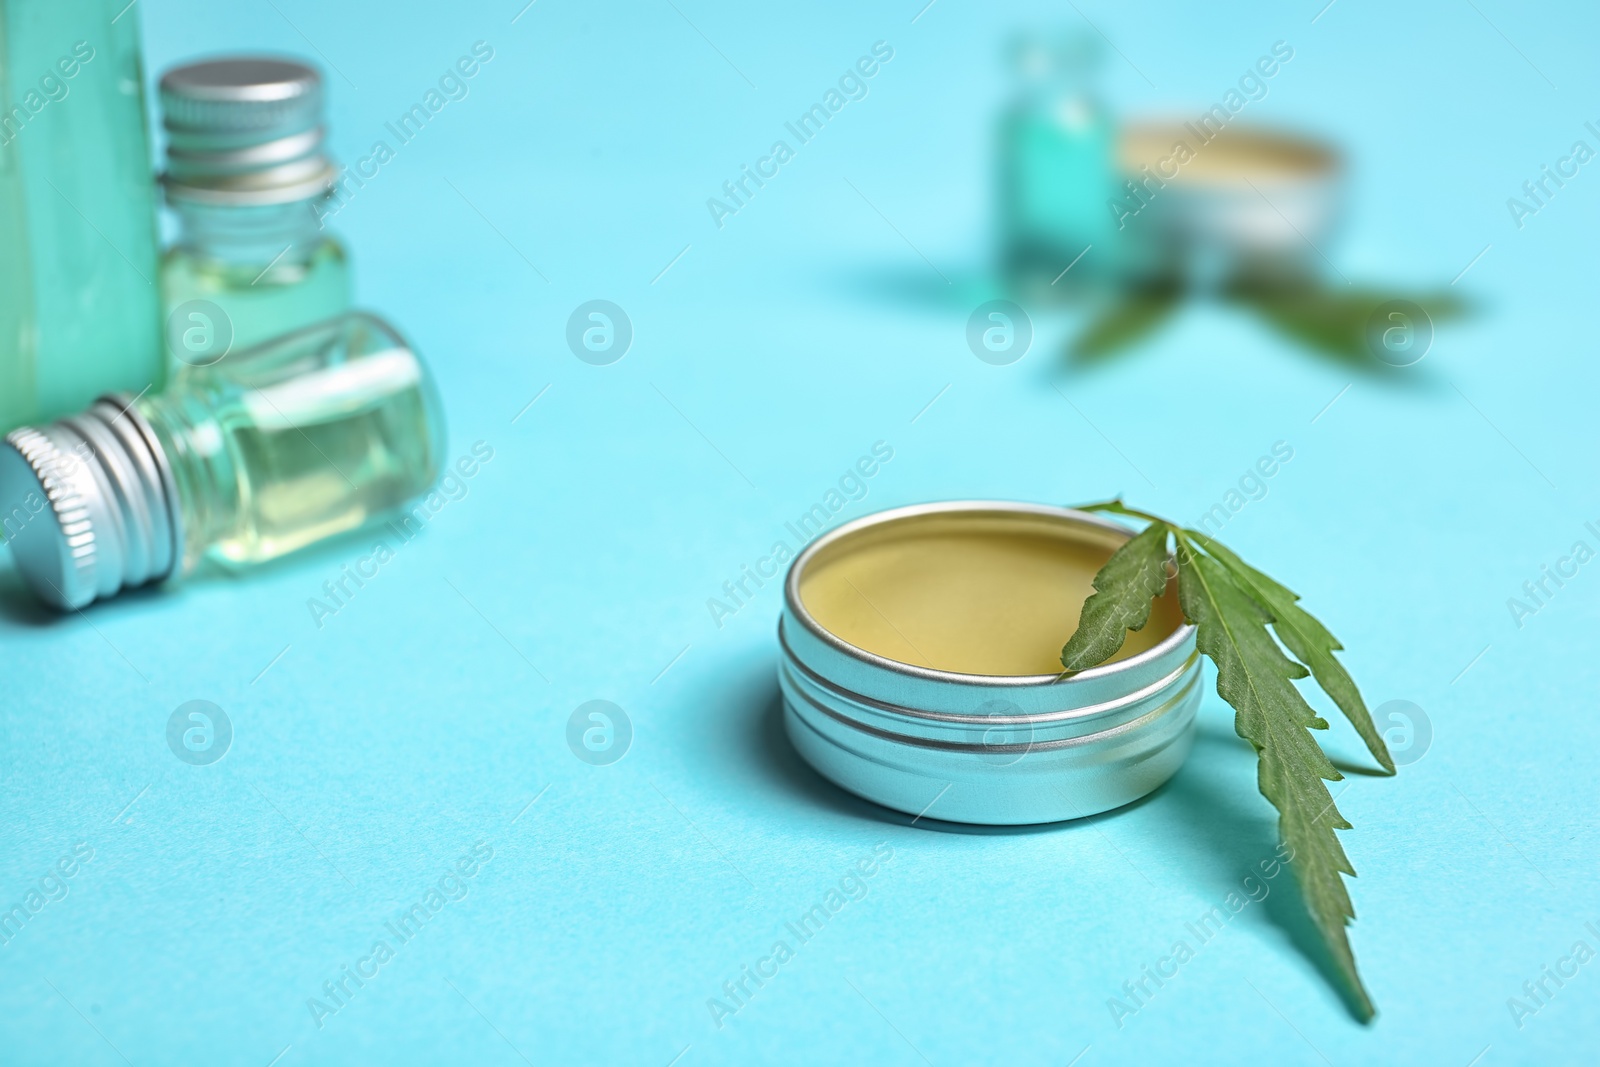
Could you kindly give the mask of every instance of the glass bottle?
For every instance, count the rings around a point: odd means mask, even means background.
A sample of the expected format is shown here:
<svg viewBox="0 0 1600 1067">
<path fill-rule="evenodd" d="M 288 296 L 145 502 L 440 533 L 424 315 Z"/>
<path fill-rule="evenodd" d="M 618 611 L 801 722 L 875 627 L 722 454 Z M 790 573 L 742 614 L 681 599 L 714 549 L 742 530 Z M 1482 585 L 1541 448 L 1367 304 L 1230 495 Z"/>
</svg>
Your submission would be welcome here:
<svg viewBox="0 0 1600 1067">
<path fill-rule="evenodd" d="M 1115 227 L 1108 204 L 1115 192 L 1114 131 L 1112 119 L 1091 89 L 1101 54 L 1096 40 L 1081 34 L 1053 36 L 1026 35 L 1013 42 L 1012 55 L 1020 92 L 1000 123 L 1000 202 L 1002 254 L 1007 275 L 1023 283 L 1056 281 L 1054 291 L 1083 288 L 1110 273 Z"/>
<path fill-rule="evenodd" d="M 155 196 L 145 112 L 137 10 L 123 11 L 127 0 L 0 0 L 0 434 L 24 422 L 75 412 L 106 391 L 160 389 L 164 376 L 157 275 Z"/>
<path fill-rule="evenodd" d="M 78 608 L 125 588 L 190 573 L 205 558 L 233 568 L 261 563 L 394 512 L 432 486 L 440 469 L 445 437 L 441 407 L 425 365 L 391 326 L 369 314 L 356 311 L 185 373 L 161 396 L 105 396 L 80 415 L 11 432 L 0 447 L 0 519 L 20 573 L 42 599 L 60 608 Z"/>
<path fill-rule="evenodd" d="M 189 64 L 166 71 L 159 84 L 167 141 L 166 199 L 178 223 L 178 237 L 161 261 L 161 289 L 174 372 L 223 351 L 250 347 L 267 339 L 340 314 L 350 307 L 350 282 L 345 251 L 322 227 L 321 218 L 337 175 L 323 151 L 323 87 L 318 71 L 301 63 L 262 57 L 226 57 Z"/>
</svg>

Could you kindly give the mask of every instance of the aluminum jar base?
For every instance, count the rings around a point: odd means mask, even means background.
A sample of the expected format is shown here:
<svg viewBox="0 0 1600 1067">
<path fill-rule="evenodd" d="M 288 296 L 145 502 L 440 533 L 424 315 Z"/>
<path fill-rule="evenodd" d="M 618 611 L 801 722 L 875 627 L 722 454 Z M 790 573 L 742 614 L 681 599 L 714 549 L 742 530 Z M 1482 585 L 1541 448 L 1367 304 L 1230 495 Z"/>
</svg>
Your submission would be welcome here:
<svg viewBox="0 0 1600 1067">
<path fill-rule="evenodd" d="M 791 565 L 779 634 L 785 731 L 802 757 L 822 775 L 853 794 L 913 816 L 972 824 L 1019 825 L 1053 822 L 1089 816 L 1128 804 L 1157 788 L 1177 771 L 1192 747 L 1203 686 L 1193 627 L 1181 624 L 1146 651 L 1063 679 L 1057 675 L 989 676 L 954 673 L 892 661 L 845 642 L 822 626 L 804 606 L 800 584 L 808 568 L 863 545 L 956 523 L 964 533 L 992 531 L 995 536 L 1057 537 L 1111 552 L 1132 532 L 1095 516 L 1054 507 L 998 502 L 959 502 L 898 509 L 866 517 L 821 537 Z"/>
<path fill-rule="evenodd" d="M 1159 741 L 1145 734 L 1114 740 L 1094 736 L 1056 748 L 1039 748 L 1014 756 L 986 751 L 979 743 L 963 749 L 932 749 L 848 727 L 812 704 L 786 677 L 783 682 L 784 729 L 796 749 L 813 768 L 840 787 L 883 806 L 923 818 L 984 825 L 1021 825 L 1071 820 L 1118 808 L 1149 794 L 1174 775 L 1192 749 L 1200 691 L 1197 668 L 1176 700 L 1160 709 Z"/>
</svg>

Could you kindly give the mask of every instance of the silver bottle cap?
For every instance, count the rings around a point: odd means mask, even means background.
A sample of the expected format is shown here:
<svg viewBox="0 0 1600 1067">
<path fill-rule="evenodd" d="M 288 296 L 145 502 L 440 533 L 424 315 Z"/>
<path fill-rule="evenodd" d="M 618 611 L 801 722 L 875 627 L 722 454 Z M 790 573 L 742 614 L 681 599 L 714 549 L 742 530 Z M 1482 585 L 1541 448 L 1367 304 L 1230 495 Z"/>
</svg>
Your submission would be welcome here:
<svg viewBox="0 0 1600 1067">
<path fill-rule="evenodd" d="M 239 56 L 213 59 L 173 68 L 161 76 L 159 92 L 167 138 L 167 171 L 163 178 L 169 197 L 223 205 L 272 205 L 310 198 L 328 190 L 336 178 L 336 168 L 323 153 L 323 93 L 321 76 L 314 68 L 295 61 L 264 56 Z"/>
<path fill-rule="evenodd" d="M 11 432 L 0 446 L 0 523 L 20 575 L 42 600 L 62 610 L 77 609 L 120 590 L 168 577 L 183 556 L 184 532 L 175 483 L 167 458 L 151 428 L 125 395 L 102 397 L 86 412 L 39 428 L 24 427 Z"/>
</svg>

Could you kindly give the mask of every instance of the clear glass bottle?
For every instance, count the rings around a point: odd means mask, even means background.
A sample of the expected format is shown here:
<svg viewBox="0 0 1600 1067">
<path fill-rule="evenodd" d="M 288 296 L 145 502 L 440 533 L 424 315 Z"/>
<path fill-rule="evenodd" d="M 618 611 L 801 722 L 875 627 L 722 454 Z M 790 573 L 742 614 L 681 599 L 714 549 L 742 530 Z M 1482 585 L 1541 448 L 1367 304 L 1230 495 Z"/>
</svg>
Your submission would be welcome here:
<svg viewBox="0 0 1600 1067">
<path fill-rule="evenodd" d="M 345 250 L 322 227 L 322 217 L 337 171 L 323 153 L 323 81 L 315 69 L 300 63 L 261 57 L 228 57 L 190 64 L 167 71 L 159 82 L 167 147 L 166 197 L 178 224 L 178 237 L 161 262 L 161 287 L 175 372 L 213 357 L 216 350 L 247 348 L 279 334 L 336 316 L 349 308 L 352 297 Z M 197 351 L 192 339 L 206 339 Z"/>
<path fill-rule="evenodd" d="M 157 278 L 155 195 L 145 111 L 137 10 L 124 11 L 126 0 L 0 0 L 0 433 L 27 421 L 52 418 L 82 408 L 102 392 L 161 388 L 165 372 Z"/>
<path fill-rule="evenodd" d="M 354 312 L 187 372 L 162 396 L 105 396 L 80 415 L 9 433 L 0 449 L 0 512 L 20 573 L 42 599 L 60 608 L 78 608 L 129 587 L 190 573 L 204 558 L 237 567 L 260 563 L 392 513 L 431 487 L 441 467 L 444 439 L 443 413 L 426 366 L 392 327 L 368 313 Z"/>
<path fill-rule="evenodd" d="M 1081 289 L 1108 275 L 1116 230 L 1108 204 L 1115 191 L 1114 130 L 1112 118 L 1093 92 L 1093 79 L 1101 59 L 1097 40 L 1078 33 L 1054 36 L 1026 35 L 1013 42 L 1012 57 L 1019 83 L 1019 94 L 1001 120 L 999 145 L 1001 238 L 1004 269 L 1013 280 L 1027 284 L 1057 280 L 1053 291 Z"/>
</svg>

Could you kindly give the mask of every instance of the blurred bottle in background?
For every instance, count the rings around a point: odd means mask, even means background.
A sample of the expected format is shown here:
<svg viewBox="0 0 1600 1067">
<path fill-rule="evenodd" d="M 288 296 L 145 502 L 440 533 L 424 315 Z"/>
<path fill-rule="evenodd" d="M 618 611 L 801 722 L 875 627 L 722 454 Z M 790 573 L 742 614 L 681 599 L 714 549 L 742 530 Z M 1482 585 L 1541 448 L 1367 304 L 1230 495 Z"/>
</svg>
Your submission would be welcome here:
<svg viewBox="0 0 1600 1067">
<path fill-rule="evenodd" d="M 164 379 L 158 290 L 154 192 L 142 89 L 143 77 L 136 13 L 124 10 L 126 0 L 0 0 L 0 433 L 24 421 L 47 419 L 80 409 L 103 392 L 159 390 Z"/>
<path fill-rule="evenodd" d="M 1093 83 L 1101 61 L 1099 41 L 1080 33 L 1022 34 L 1011 45 L 1011 58 L 1019 84 L 1016 98 L 1001 120 L 999 152 L 1003 267 L 1011 281 L 1028 289 L 1053 286 L 1054 293 L 1080 291 L 1111 275 L 1114 226 L 1107 204 L 1114 191 L 1114 125 L 1109 113 L 1094 93 Z"/>
<path fill-rule="evenodd" d="M 178 219 L 178 237 L 161 262 L 161 289 L 175 371 L 342 313 L 350 307 L 350 282 L 345 251 L 320 225 L 319 213 L 336 179 L 336 169 L 323 152 L 323 87 L 318 71 L 301 63 L 276 58 L 240 56 L 214 59 L 172 68 L 160 80 L 160 98 L 167 139 L 166 199 Z"/>
</svg>

